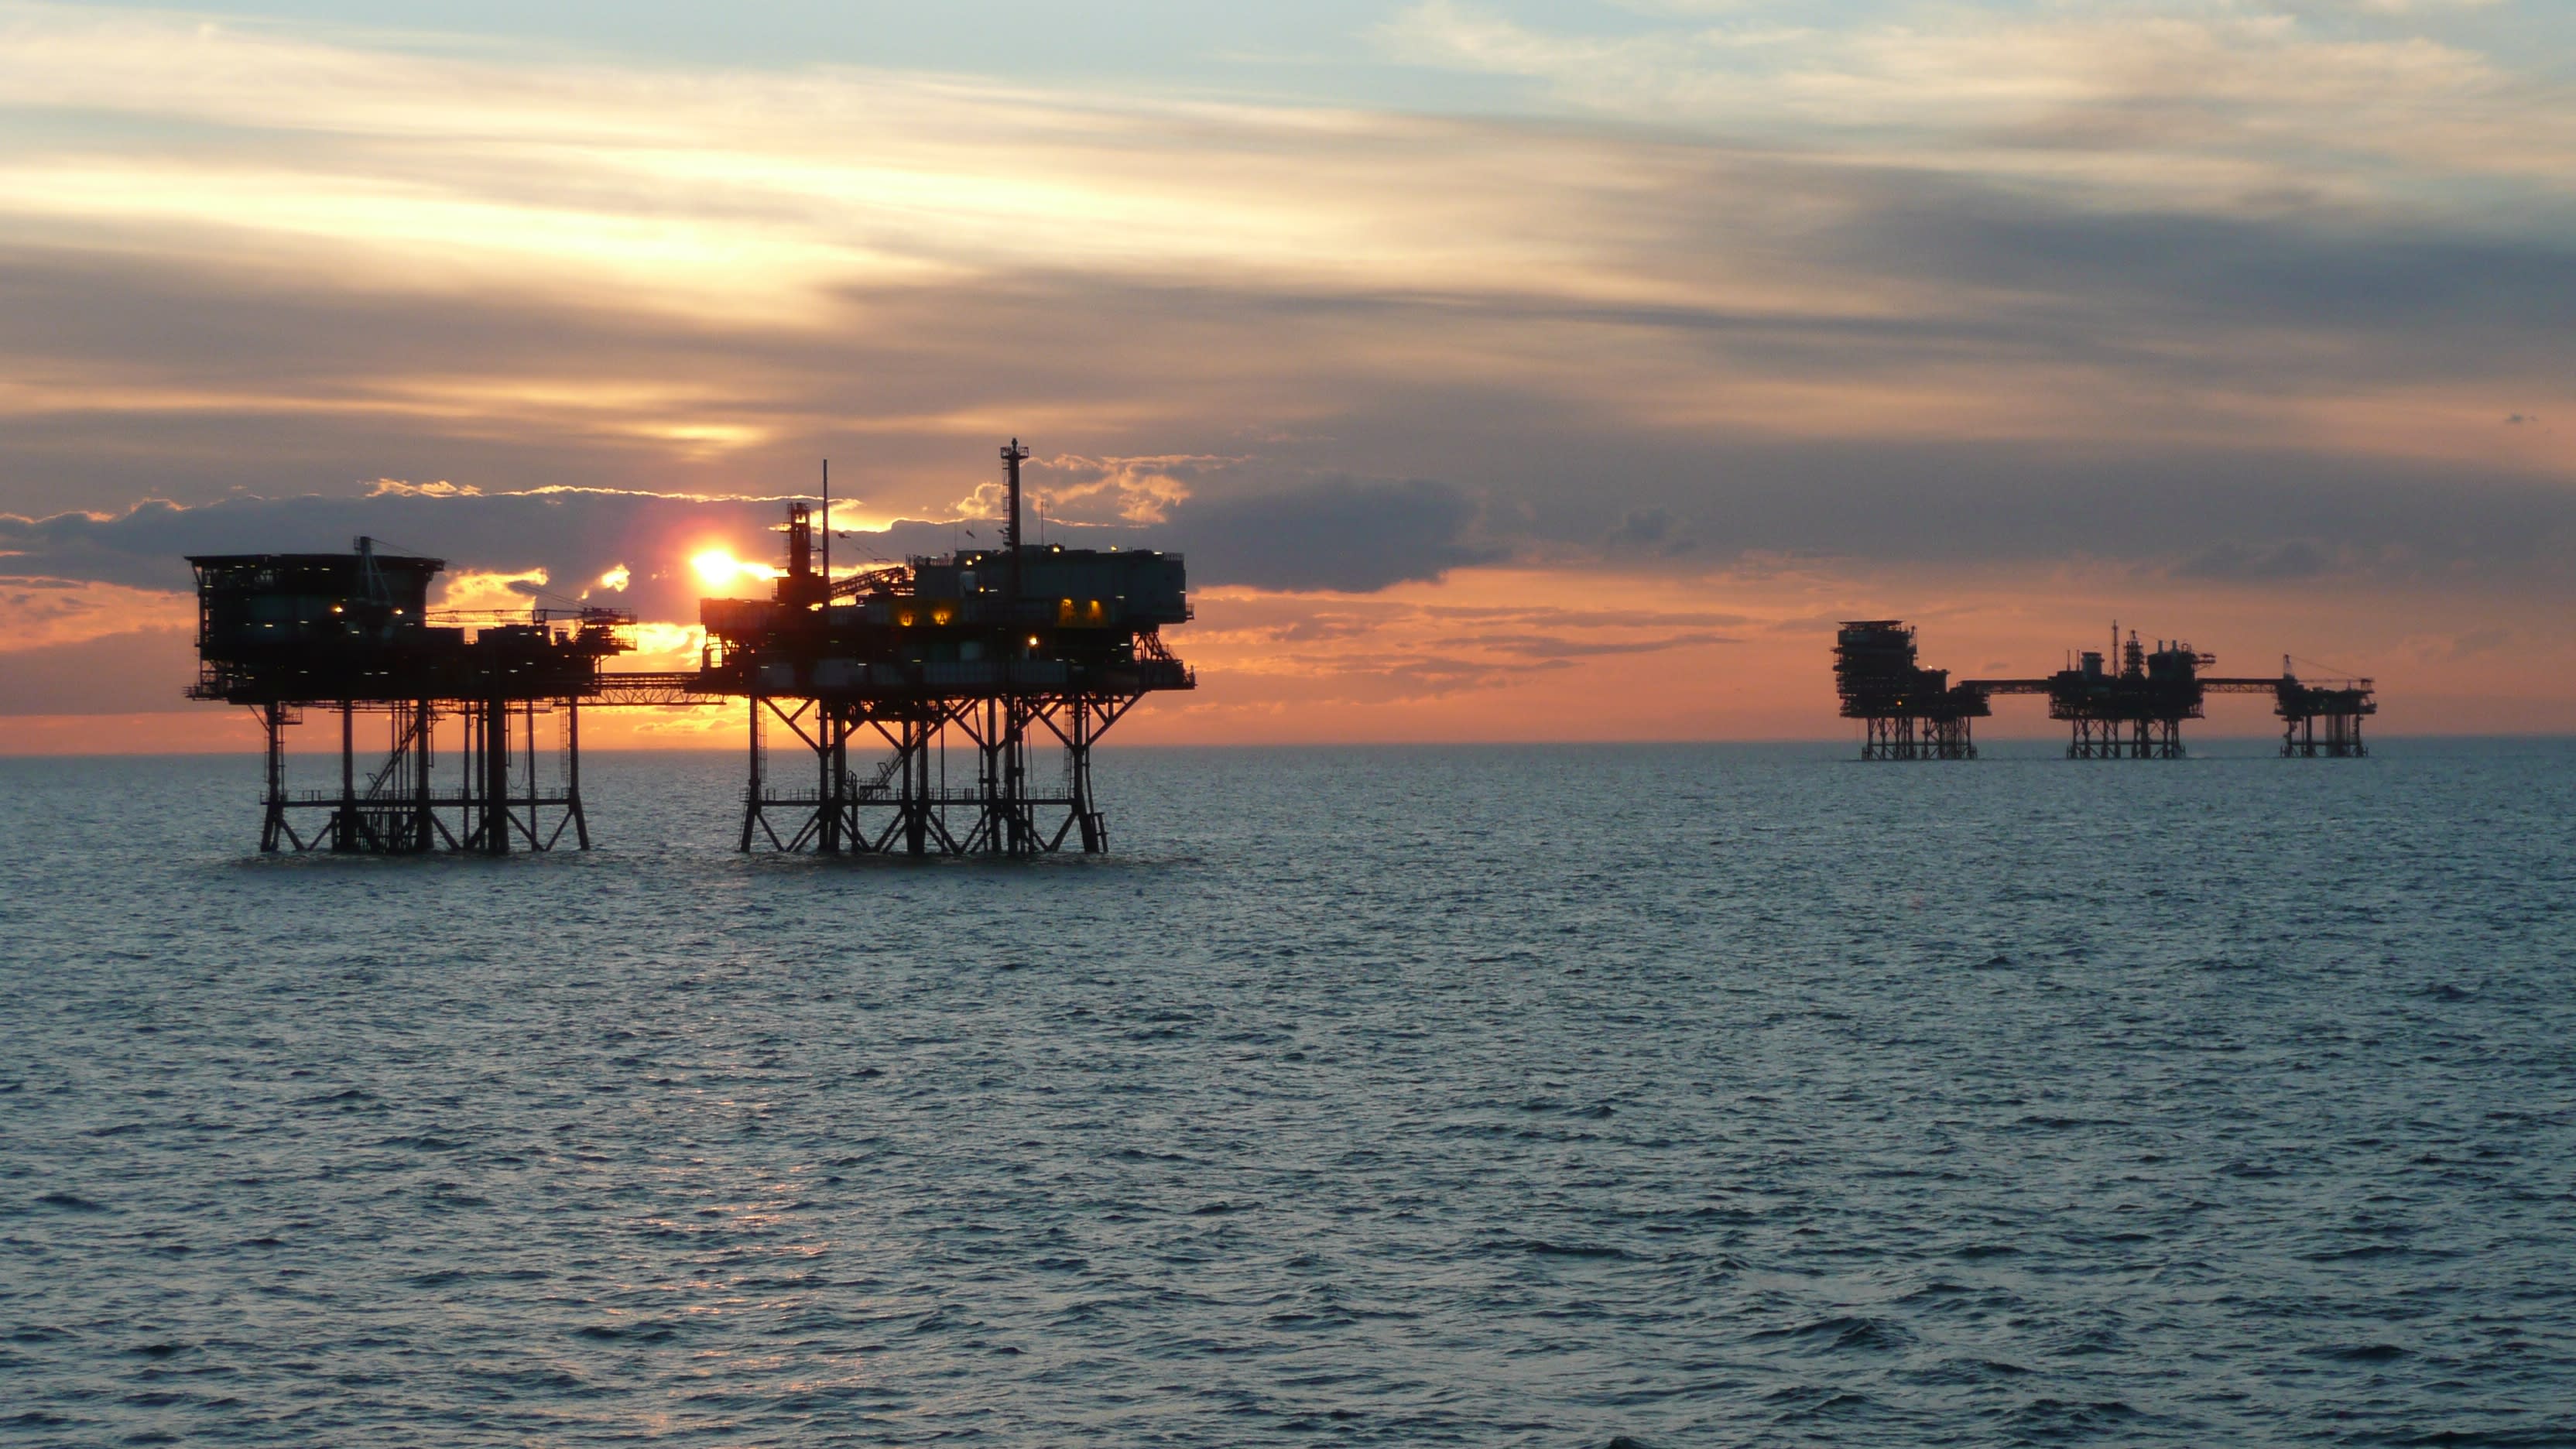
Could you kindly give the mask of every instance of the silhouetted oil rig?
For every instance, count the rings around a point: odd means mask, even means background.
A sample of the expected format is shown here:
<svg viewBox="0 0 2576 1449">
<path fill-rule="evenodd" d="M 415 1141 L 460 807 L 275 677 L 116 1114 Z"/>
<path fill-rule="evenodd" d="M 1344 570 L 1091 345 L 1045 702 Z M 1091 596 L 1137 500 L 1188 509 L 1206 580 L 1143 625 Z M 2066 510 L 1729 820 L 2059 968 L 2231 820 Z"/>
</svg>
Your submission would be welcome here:
<svg viewBox="0 0 2576 1449">
<path fill-rule="evenodd" d="M 1990 716 L 1995 695 L 2045 695 L 2051 717 L 2071 723 L 2070 759 L 2181 758 L 2180 722 L 2204 717 L 2204 698 L 2211 693 L 2270 694 L 2283 727 L 2282 756 L 2355 758 L 2366 754 L 2361 720 L 2377 711 L 2371 679 L 2315 683 L 2299 680 L 2287 655 L 2278 678 L 2208 676 L 2216 658 L 2177 641 L 2146 647 L 2133 630 L 2123 644 L 2114 625 L 2110 652 L 2085 650 L 2067 668 L 2040 678 L 1949 680 L 1947 671 L 1920 667 L 1914 630 L 1895 620 L 1844 621 L 1836 638 L 1835 675 L 1842 716 L 1864 721 L 1863 759 L 1975 759 L 1971 721 Z"/>
<path fill-rule="evenodd" d="M 1003 546 L 831 575 L 827 483 L 819 570 L 815 516 L 802 501 L 788 505 L 786 565 L 767 600 L 702 599 L 705 647 L 696 671 L 607 673 L 601 661 L 628 650 L 629 613 L 589 608 L 474 619 L 431 613 L 426 597 L 441 560 L 381 554 L 363 537 L 352 554 L 194 556 L 200 604 L 198 697 L 250 706 L 263 721 L 267 769 L 261 849 L 399 854 L 445 850 L 487 854 L 591 844 L 580 793 L 580 706 L 746 705 L 749 751 L 740 850 L 1019 856 L 1107 846 L 1106 822 L 1092 795 L 1091 746 L 1147 692 L 1194 688 L 1195 675 L 1162 644 L 1158 629 L 1190 618 L 1182 558 L 1162 552 L 1025 547 L 1021 534 L 1021 445 L 1004 447 L 1009 509 Z M 288 789 L 286 732 L 315 709 L 338 714 L 337 788 Z M 766 739 L 772 722 L 794 737 L 808 758 L 800 770 L 773 773 Z M 455 719 L 453 786 L 439 783 L 439 724 Z M 359 718 L 383 714 L 385 751 L 360 744 Z M 538 720 L 556 721 L 554 770 L 542 769 Z M 1033 766 L 1054 746 L 1061 771 L 1042 776 Z"/>
<path fill-rule="evenodd" d="M 433 617 L 426 598 L 442 560 L 380 554 L 362 537 L 355 553 L 192 556 L 198 586 L 200 675 L 191 697 L 249 705 L 263 722 L 266 768 L 261 848 L 403 854 L 442 849 L 488 854 L 551 849 L 569 827 L 580 847 L 590 843 L 579 790 L 578 704 L 599 695 L 600 661 L 628 648 L 618 631 L 633 620 L 615 611 L 580 609 L 566 629 L 539 609 L 522 619 Z M 340 728 L 337 788 L 288 789 L 285 740 L 306 709 L 336 711 Z M 441 718 L 459 720 L 453 785 L 440 784 L 434 745 Z M 538 722 L 543 715 L 556 719 L 560 766 L 553 782 L 541 780 Z M 359 744 L 358 719 L 379 714 L 385 719 L 383 754 Z"/>
<path fill-rule="evenodd" d="M 1003 449 L 1008 498 L 1005 545 L 832 578 L 814 571 L 812 523 L 804 504 L 789 505 L 788 566 L 769 601 L 702 600 L 708 652 L 690 689 L 748 701 L 751 769 L 739 847 L 1016 855 L 1055 851 L 1074 838 L 1085 852 L 1105 849 L 1105 824 L 1092 798 L 1091 745 L 1147 692 L 1194 688 L 1195 675 L 1162 645 L 1158 628 L 1189 619 L 1182 558 L 1158 552 L 1022 546 L 1020 467 L 1028 452 L 1015 441 Z M 810 753 L 811 787 L 774 781 L 765 754 L 766 725 L 774 719 Z M 1061 773 L 1044 782 L 1031 775 L 1032 751 L 1060 745 Z M 952 735 L 972 761 L 967 783 L 952 785 L 948 763 Z M 852 741 L 886 751 L 864 775 L 851 769 Z"/>
</svg>

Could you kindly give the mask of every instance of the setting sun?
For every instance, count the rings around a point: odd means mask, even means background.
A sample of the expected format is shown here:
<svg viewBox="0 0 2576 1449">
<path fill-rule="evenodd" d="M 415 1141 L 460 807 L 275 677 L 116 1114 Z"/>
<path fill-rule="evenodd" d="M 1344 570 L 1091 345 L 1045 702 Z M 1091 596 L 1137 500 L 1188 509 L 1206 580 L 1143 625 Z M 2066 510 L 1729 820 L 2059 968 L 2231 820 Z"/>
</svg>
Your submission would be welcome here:
<svg viewBox="0 0 2576 1449">
<path fill-rule="evenodd" d="M 2459 1441 L 2576 1446 L 2575 1214 L 2576 790 L 2576 0 L 1458 0 L 428 4 L 420 0 L 0 0 L 0 1069 L 0 1277 L 11 1444 L 286 1440 L 744 1439 L 1527 1444 Z"/>
<path fill-rule="evenodd" d="M 725 588 L 734 586 L 745 579 L 767 580 L 777 578 L 778 570 L 769 565 L 738 560 L 726 547 L 712 547 L 692 555 L 689 563 L 705 584 L 712 588 Z"/>
</svg>

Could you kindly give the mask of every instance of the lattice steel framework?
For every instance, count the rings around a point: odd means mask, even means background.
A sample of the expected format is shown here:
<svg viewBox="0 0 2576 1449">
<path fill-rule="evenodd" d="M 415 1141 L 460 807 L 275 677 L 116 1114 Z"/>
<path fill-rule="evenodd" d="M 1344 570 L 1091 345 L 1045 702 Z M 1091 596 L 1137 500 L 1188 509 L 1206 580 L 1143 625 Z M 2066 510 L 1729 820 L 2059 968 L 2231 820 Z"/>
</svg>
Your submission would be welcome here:
<svg viewBox="0 0 2576 1449">
<path fill-rule="evenodd" d="M 2180 740 L 2180 718 L 2099 718 L 2079 716 L 2071 720 L 2071 741 L 2066 755 L 2073 759 L 2181 759 L 2186 754 Z"/>
<path fill-rule="evenodd" d="M 2318 758 L 2359 758 L 2369 754 L 2362 733 L 2362 716 L 2373 711 L 2366 708 L 2322 709 L 2316 713 L 2291 714 L 2285 717 L 2281 754 L 2285 757 Z M 2326 727 L 2323 739 L 2319 737 L 2317 725 L 2321 717 Z"/>
<path fill-rule="evenodd" d="M 2276 687 L 2276 715 L 2283 720 L 2282 756 L 2306 758 L 2359 758 L 2369 753 L 2363 739 L 2362 719 L 2377 712 L 2372 680 L 2363 678 L 2324 683 L 2301 683 L 2292 673 L 2292 660 L 2284 656 L 2282 677 Z M 2321 740 L 2317 727 L 2321 718 L 2326 729 Z"/>
<path fill-rule="evenodd" d="M 1968 717 L 1987 713 L 1993 696 L 2044 695 L 2051 718 L 2069 723 L 2069 759 L 2183 759 L 2182 722 L 2205 718 L 2205 697 L 2213 693 L 2270 695 L 2283 726 L 2283 756 L 2363 756 L 2362 718 L 2377 712 L 2372 680 L 2357 677 L 2332 683 L 2302 682 L 2285 655 L 2279 677 L 2219 677 L 2204 673 L 2216 659 L 2179 641 L 2157 640 L 2152 650 L 2131 630 L 2124 644 L 2115 624 L 2108 650 L 2087 650 L 2058 673 L 2039 677 L 1966 679 L 1936 697 L 1922 682 L 1940 683 L 1946 676 L 1915 665 L 1914 633 L 1897 620 L 1846 622 L 1837 638 L 1836 673 L 1846 716 L 1868 718 L 1864 759 L 1974 758 L 1965 734 Z M 1959 754 L 1941 753 L 1940 720 L 1957 719 Z"/>
<path fill-rule="evenodd" d="M 1106 826 L 1091 789 L 1091 747 L 1142 695 L 1060 692 L 904 699 L 754 695 L 748 699 L 749 774 L 740 839 L 741 850 L 927 856 L 1031 856 L 1073 847 L 1092 853 L 1107 849 Z M 788 786 L 770 765 L 768 735 L 773 723 L 791 734 L 807 759 L 795 772 L 813 784 Z M 1032 772 L 1032 758 L 1056 750 L 1060 769 L 1049 776 Z"/>
<path fill-rule="evenodd" d="M 1972 734 L 1972 720 L 1965 715 L 1945 718 L 1916 715 L 1865 715 L 1862 760 L 1969 760 L 1978 757 Z"/>
<path fill-rule="evenodd" d="M 1002 447 L 1009 506 L 1003 544 L 833 575 L 827 468 L 822 527 L 802 499 L 788 502 L 787 559 L 767 599 L 702 598 L 707 642 L 694 672 L 608 674 L 600 661 L 630 650 L 626 613 L 575 605 L 567 629 L 547 610 L 476 622 L 427 607 L 440 559 L 380 553 L 363 537 L 349 554 L 192 555 L 199 582 L 201 675 L 192 696 L 252 706 L 266 736 L 263 851 L 493 854 L 591 844 L 580 792 L 579 702 L 656 707 L 747 701 L 750 767 L 738 840 L 742 850 L 1018 856 L 1107 848 L 1090 774 L 1092 745 L 1148 692 L 1195 687 L 1195 674 L 1164 646 L 1157 629 L 1190 619 L 1183 559 L 1155 550 L 1026 545 L 1020 536 L 1023 444 Z M 286 737 L 308 708 L 339 713 L 338 787 L 290 789 Z M 774 779 L 768 755 L 770 726 L 784 726 L 810 760 Z M 557 721 L 561 764 L 553 780 L 541 779 L 539 719 Z M 456 720 L 454 788 L 439 785 L 438 723 Z M 383 717 L 383 752 L 358 745 L 360 714 Z M 1052 755 L 1059 768 L 1041 779 L 1031 767 Z"/>
<path fill-rule="evenodd" d="M 1845 620 L 1838 630 L 1834 671 L 1842 716 L 1864 721 L 1863 760 L 1959 760 L 1976 758 L 1971 720 L 1990 711 L 1985 695 L 1949 685 L 1947 671 L 1922 669 L 1918 664 L 1914 630 L 1895 620 Z"/>
<path fill-rule="evenodd" d="M 336 787 L 295 789 L 289 784 L 288 732 L 302 721 L 303 706 L 272 702 L 251 706 L 264 731 L 265 759 L 261 850 L 266 853 L 321 851 L 388 855 L 448 852 L 488 855 L 554 850 L 569 835 L 577 849 L 591 846 L 580 786 L 579 709 L 577 700 L 504 699 L 480 701 L 346 701 L 319 707 L 339 718 Z M 452 784 L 440 782 L 438 741 L 440 722 L 455 719 Z M 360 717 L 383 717 L 383 748 L 361 743 Z M 545 771 L 539 721 L 554 721 L 555 768 Z"/>
</svg>

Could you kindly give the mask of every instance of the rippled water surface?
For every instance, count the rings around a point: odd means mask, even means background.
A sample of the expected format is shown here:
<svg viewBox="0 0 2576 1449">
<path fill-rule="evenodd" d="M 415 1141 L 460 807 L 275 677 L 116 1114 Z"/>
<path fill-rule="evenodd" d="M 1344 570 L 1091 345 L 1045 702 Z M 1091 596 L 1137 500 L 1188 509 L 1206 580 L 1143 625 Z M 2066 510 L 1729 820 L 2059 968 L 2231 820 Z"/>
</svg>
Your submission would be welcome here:
<svg viewBox="0 0 2576 1449">
<path fill-rule="evenodd" d="M 730 757 L 598 755 L 589 768 L 599 851 L 502 862 L 255 859 L 250 759 L 0 763 L 0 1436 L 38 1443 L 991 1444 L 2576 1443 L 2576 745 L 2395 741 L 2368 762 L 2284 762 L 2220 744 L 2193 761 L 1860 766 L 1827 747 L 1103 752 L 1115 856 L 1017 867 L 835 863 L 734 855 Z"/>
</svg>

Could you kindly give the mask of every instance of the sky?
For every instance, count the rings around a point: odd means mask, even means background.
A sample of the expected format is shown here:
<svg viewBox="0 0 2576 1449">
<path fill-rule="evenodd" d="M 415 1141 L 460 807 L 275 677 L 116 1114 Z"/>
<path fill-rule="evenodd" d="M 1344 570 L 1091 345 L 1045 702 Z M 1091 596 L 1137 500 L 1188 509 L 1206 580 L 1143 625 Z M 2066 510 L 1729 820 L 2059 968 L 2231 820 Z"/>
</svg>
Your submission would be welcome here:
<svg viewBox="0 0 2576 1449">
<path fill-rule="evenodd" d="M 1335 0 L 1289 5 L 291 3 L 209 9 L 0 3 L 0 752 L 239 748 L 250 722 L 194 703 L 188 552 L 346 548 L 358 533 L 446 559 L 456 607 L 583 597 L 639 613 L 642 667 L 687 659 L 704 552 L 772 558 L 782 498 L 811 493 L 828 457 L 846 564 L 987 542 L 1002 442 L 1022 438 L 1049 539 L 1182 550 L 1198 617 L 1169 636 L 1203 684 L 1132 715 L 1119 738 L 1153 743 L 1838 738 L 1827 655 L 1838 618 L 1917 622 L 1927 662 L 1966 674 L 2045 673 L 2119 624 L 2216 652 L 2222 673 L 2368 673 L 2393 733 L 2576 731 L 2576 7 L 2428 0 L 2153 5 Z M 585 723 L 593 744 L 727 745 L 740 722 L 700 710 Z M 2260 698 L 2213 701 L 2211 732 L 2266 730 Z M 1988 735 L 2050 733 L 2038 710 L 2002 702 Z"/>
</svg>

